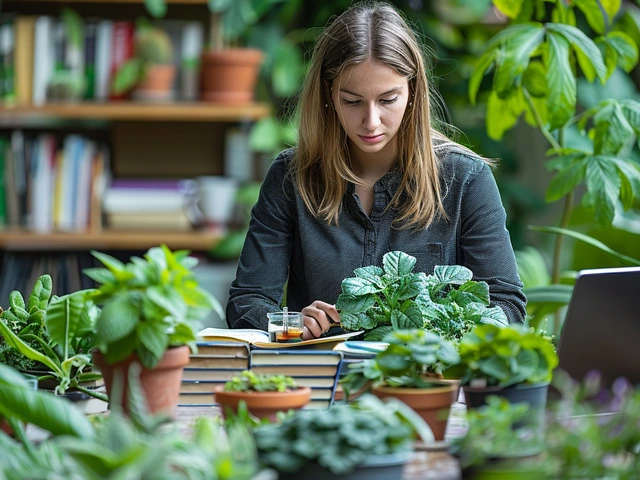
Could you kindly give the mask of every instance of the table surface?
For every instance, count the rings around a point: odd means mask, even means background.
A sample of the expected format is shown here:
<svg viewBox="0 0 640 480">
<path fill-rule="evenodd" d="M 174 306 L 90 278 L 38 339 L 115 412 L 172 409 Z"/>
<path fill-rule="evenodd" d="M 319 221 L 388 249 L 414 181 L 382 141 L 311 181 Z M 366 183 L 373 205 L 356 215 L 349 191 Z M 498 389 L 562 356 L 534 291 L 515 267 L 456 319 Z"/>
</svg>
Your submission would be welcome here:
<svg viewBox="0 0 640 480">
<path fill-rule="evenodd" d="M 459 462 L 443 448 L 429 448 L 421 444 L 417 444 L 411 462 L 406 465 L 403 472 L 402 480 L 436 479 L 441 480 L 457 480 L 461 478 Z M 219 416 L 218 407 L 202 407 L 198 406 L 190 407 L 183 406 L 177 408 L 177 422 L 189 428 L 197 418 L 203 416 Z M 464 417 L 465 405 L 461 403 L 454 403 L 452 407 L 445 435 L 445 442 L 450 439 L 463 434 L 465 430 Z"/>
</svg>

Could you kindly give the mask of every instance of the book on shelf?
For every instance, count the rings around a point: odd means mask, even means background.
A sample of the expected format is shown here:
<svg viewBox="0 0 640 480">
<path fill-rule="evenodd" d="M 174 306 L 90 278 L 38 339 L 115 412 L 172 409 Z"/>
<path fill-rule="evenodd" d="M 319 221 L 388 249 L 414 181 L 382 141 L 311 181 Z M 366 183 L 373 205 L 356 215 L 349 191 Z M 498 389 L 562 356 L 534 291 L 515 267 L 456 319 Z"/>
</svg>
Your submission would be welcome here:
<svg viewBox="0 0 640 480">
<path fill-rule="evenodd" d="M 248 358 L 224 356 L 196 356 L 190 358 L 190 362 L 187 368 L 192 369 L 249 369 L 249 360 Z"/>
<path fill-rule="evenodd" d="M 331 399 L 312 399 L 304 408 L 304 410 L 321 409 L 325 409 L 330 408 L 333 402 Z"/>
<path fill-rule="evenodd" d="M 338 364 L 342 359 L 341 355 L 336 354 L 331 351 L 263 351 L 257 350 L 251 353 L 251 366 L 254 367 L 260 365 L 288 365 L 313 366 L 317 365 L 334 366 Z"/>
<path fill-rule="evenodd" d="M 158 212 L 146 212 L 142 213 L 132 212 L 123 212 L 109 213 L 105 214 L 106 223 L 112 230 L 127 230 L 138 231 L 142 230 L 149 231 L 188 231 L 193 229 L 193 225 L 191 220 L 183 210 L 178 211 Z"/>
<path fill-rule="evenodd" d="M 213 406 L 215 405 L 213 393 L 192 393 L 180 392 L 178 400 L 178 406 Z"/>
<path fill-rule="evenodd" d="M 331 365 L 253 365 L 250 369 L 256 373 L 267 374 L 281 374 L 296 377 L 331 377 L 335 375 L 336 371 L 336 367 Z"/>
<path fill-rule="evenodd" d="M 220 380 L 204 381 L 187 381 L 183 380 L 181 384 L 180 393 L 213 393 L 215 386 L 223 384 L 228 380 L 230 380 L 232 377 L 241 372 L 237 372 L 228 370 L 223 372 L 225 377 L 228 377 Z"/>
<path fill-rule="evenodd" d="M 292 348 L 330 350 L 339 343 L 363 333 L 363 331 L 353 332 L 327 337 L 318 338 L 292 343 L 279 343 L 270 341 L 268 332 L 257 329 L 233 329 L 215 328 L 209 327 L 199 332 L 197 336 L 204 340 L 215 340 L 245 342 L 250 344 L 253 348 L 268 349 L 279 349 Z"/>
<path fill-rule="evenodd" d="M 248 369 L 248 366 L 234 369 L 216 368 L 198 368 L 186 367 L 183 371 L 182 382 L 188 382 L 192 381 L 199 382 L 225 382 L 244 371 Z"/>
<path fill-rule="evenodd" d="M 197 348 L 197 353 L 189 355 L 191 359 L 202 357 L 212 356 L 216 357 L 220 356 L 227 357 L 249 358 L 250 351 L 249 350 L 249 345 L 237 342 L 216 342 L 201 341 L 196 342 Z"/>
</svg>

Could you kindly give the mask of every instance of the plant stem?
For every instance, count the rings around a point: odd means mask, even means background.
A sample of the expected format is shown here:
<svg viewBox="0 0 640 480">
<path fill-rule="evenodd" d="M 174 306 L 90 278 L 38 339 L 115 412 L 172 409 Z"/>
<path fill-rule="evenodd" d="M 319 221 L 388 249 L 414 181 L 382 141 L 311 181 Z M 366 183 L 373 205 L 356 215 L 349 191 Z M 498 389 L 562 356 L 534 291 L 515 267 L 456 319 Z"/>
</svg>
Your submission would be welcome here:
<svg viewBox="0 0 640 480">
<path fill-rule="evenodd" d="M 534 118 L 537 127 L 542 134 L 555 150 L 561 150 L 561 144 L 556 140 L 543 123 L 541 118 L 537 110 L 534 105 L 530 95 L 527 90 L 523 88 L 523 95 L 532 114 Z"/>
<path fill-rule="evenodd" d="M 560 281 L 560 268 L 562 248 L 564 237 L 564 235 L 556 235 L 554 250 L 552 270 L 552 283 L 557 285 Z M 564 198 L 564 206 L 562 215 L 559 226 L 562 228 L 567 228 L 569 223 L 574 201 L 574 192 L 570 191 Z M 560 315 L 559 311 L 556 311 L 555 316 L 554 329 L 556 338 L 559 338 L 560 332 Z"/>
<path fill-rule="evenodd" d="M 77 385 L 75 388 L 80 391 L 95 398 L 99 399 L 105 402 L 109 402 L 109 398 L 106 394 L 90 389 Z"/>
<path fill-rule="evenodd" d="M 212 12 L 210 16 L 209 34 L 210 44 L 211 51 L 217 52 L 223 50 L 224 45 L 223 42 L 222 19 L 222 15 L 218 12 Z"/>
</svg>

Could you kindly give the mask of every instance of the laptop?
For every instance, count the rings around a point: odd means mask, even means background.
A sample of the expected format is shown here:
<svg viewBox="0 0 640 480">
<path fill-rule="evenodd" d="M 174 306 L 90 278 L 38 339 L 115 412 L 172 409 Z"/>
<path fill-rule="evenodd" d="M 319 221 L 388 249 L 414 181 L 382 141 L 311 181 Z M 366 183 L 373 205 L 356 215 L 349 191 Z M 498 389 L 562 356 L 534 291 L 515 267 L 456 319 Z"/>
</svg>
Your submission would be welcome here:
<svg viewBox="0 0 640 480">
<path fill-rule="evenodd" d="M 563 369 L 575 380 L 582 381 L 586 373 L 592 370 L 598 370 L 602 375 L 603 386 L 610 387 L 614 380 L 620 377 L 625 377 L 634 385 L 640 385 L 640 267 L 621 267 L 615 268 L 584 270 L 579 272 L 568 308 L 558 348 L 559 368 Z"/>
</svg>

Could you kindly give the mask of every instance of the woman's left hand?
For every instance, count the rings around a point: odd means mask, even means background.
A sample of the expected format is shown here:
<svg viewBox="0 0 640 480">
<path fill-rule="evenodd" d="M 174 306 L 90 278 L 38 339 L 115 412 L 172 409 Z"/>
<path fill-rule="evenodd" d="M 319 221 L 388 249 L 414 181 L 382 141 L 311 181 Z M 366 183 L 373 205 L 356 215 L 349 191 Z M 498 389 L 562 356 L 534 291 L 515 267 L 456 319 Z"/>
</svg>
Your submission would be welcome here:
<svg viewBox="0 0 640 480">
<path fill-rule="evenodd" d="M 306 340 L 320 337 L 324 333 L 326 333 L 333 324 L 339 324 L 340 316 L 335 306 L 321 301 L 315 301 L 310 305 L 303 308 L 301 312 L 303 316 L 303 340 Z"/>
</svg>

